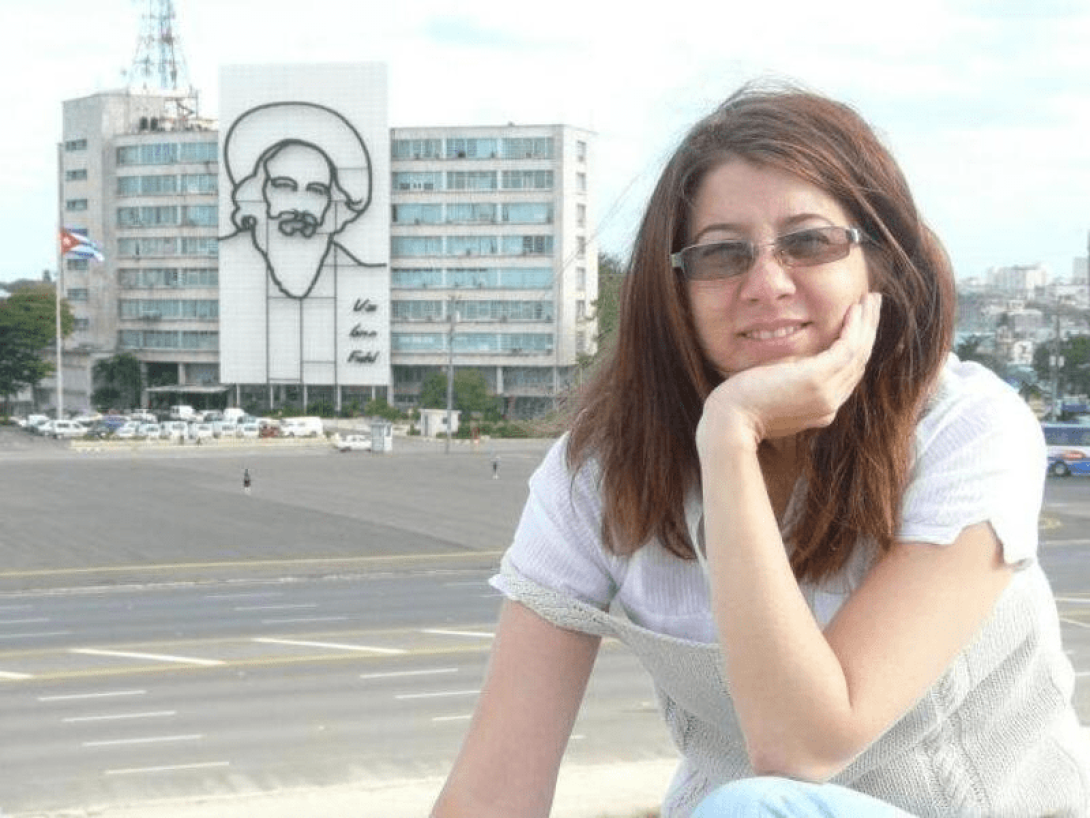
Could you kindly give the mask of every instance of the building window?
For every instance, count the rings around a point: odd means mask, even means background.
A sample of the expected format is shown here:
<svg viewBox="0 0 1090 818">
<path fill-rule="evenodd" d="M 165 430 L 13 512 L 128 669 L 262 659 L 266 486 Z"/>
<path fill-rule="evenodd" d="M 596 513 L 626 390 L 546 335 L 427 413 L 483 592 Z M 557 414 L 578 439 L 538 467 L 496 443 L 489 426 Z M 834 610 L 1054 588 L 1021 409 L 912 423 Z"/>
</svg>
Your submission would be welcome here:
<svg viewBox="0 0 1090 818">
<path fill-rule="evenodd" d="M 553 159 L 553 139 L 549 137 L 537 137 L 535 138 L 503 138 L 503 159 Z"/>
<path fill-rule="evenodd" d="M 495 171 L 449 171 L 447 175 L 447 190 L 495 190 L 497 186 L 497 175 Z"/>
<path fill-rule="evenodd" d="M 457 203 L 446 205 L 446 223 L 454 224 L 496 223 L 497 205 L 490 203 Z"/>
<path fill-rule="evenodd" d="M 512 224 L 551 224 L 553 220 L 553 206 L 548 203 L 513 203 L 503 205 L 502 214 L 502 222 Z"/>
<path fill-rule="evenodd" d="M 582 140 L 576 140 L 576 159 L 580 162 L 586 162 L 587 158 L 587 143 Z"/>
<path fill-rule="evenodd" d="M 586 219 L 587 209 L 585 204 L 576 204 L 576 219 L 577 227 L 584 228 L 586 227 Z"/>
<path fill-rule="evenodd" d="M 70 200 L 66 200 L 65 205 L 65 209 L 68 211 L 86 211 L 88 208 L 88 199 L 72 199 Z"/>
<path fill-rule="evenodd" d="M 519 170 L 515 171 L 505 170 L 502 174 L 502 183 L 503 189 L 553 189 L 553 172 L 547 170 L 527 171 Z"/>
<path fill-rule="evenodd" d="M 508 255 L 548 255 L 553 253 L 553 237 L 548 235 L 540 235 L 520 236 L 503 236 L 503 254 Z"/>
<path fill-rule="evenodd" d="M 82 151 L 87 149 L 87 139 L 77 139 L 73 140 L 67 140 L 64 144 L 64 150 L 67 152 Z"/>
<path fill-rule="evenodd" d="M 575 302 L 576 308 L 576 320 L 586 320 L 586 300 L 580 299 Z"/>
<path fill-rule="evenodd" d="M 496 255 L 499 251 L 499 242 L 496 236 L 449 236 L 446 241 L 446 255 L 457 256 Z"/>
<path fill-rule="evenodd" d="M 576 173 L 576 183 L 577 191 L 581 193 L 585 193 L 587 189 L 587 178 L 585 173 Z"/>
<path fill-rule="evenodd" d="M 184 300 L 178 299 L 144 300 L 138 299 L 119 299 L 119 317 L 125 319 L 216 320 L 219 316 L 217 300 L 205 299 Z"/>
<path fill-rule="evenodd" d="M 581 266 L 577 268 L 577 289 L 581 291 L 586 291 L 586 268 Z"/>
<path fill-rule="evenodd" d="M 89 270 L 89 259 L 79 259 L 69 258 L 65 260 L 65 269 L 73 271 L 85 271 Z"/>
<path fill-rule="evenodd" d="M 391 319 L 398 321 L 437 321 L 446 320 L 444 314 L 444 302 L 439 300 L 413 301 L 403 301 L 393 300 L 391 304 Z"/>
<path fill-rule="evenodd" d="M 442 186 L 442 172 L 397 172 L 392 174 L 392 189 L 402 191 L 439 190 Z"/>
<path fill-rule="evenodd" d="M 84 332 L 89 331 L 91 322 L 89 318 L 74 318 L 74 330 L 78 332 Z"/>
<path fill-rule="evenodd" d="M 447 140 L 446 151 L 446 158 L 451 159 L 461 158 L 476 159 L 497 158 L 498 146 L 496 138 L 452 138 Z"/>
<path fill-rule="evenodd" d="M 408 224 L 438 224 L 442 222 L 442 206 L 438 204 L 394 204 L 392 208 L 392 223 L 401 225 Z"/>
<path fill-rule="evenodd" d="M 439 236 L 400 236 L 391 238 L 391 257 L 432 256 L 443 255 L 443 239 Z"/>
<path fill-rule="evenodd" d="M 586 258 L 586 236 L 577 236 L 577 258 Z"/>
<path fill-rule="evenodd" d="M 89 295 L 89 290 L 86 288 L 70 288 L 65 291 L 65 296 L 69 301 L 80 302 L 84 302 L 88 301 Z"/>
<path fill-rule="evenodd" d="M 392 158 L 396 160 L 423 159 L 436 159 L 441 158 L 442 148 L 442 143 L 440 139 L 394 139 L 391 144 Z"/>
<path fill-rule="evenodd" d="M 73 169 L 65 172 L 65 181 L 78 181 L 87 179 L 87 169 Z"/>
</svg>

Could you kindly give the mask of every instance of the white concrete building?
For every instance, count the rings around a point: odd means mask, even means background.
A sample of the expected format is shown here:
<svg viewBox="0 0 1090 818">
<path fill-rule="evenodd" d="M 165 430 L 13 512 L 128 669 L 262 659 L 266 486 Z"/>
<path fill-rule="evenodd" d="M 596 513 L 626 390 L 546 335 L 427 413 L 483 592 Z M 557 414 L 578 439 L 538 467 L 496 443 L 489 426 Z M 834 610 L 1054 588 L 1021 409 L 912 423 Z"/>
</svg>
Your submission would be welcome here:
<svg viewBox="0 0 1090 818">
<path fill-rule="evenodd" d="M 544 412 L 574 375 L 579 356 L 596 351 L 597 257 L 592 202 L 593 134 L 567 125 L 388 128 L 385 66 L 365 63 L 309 66 L 232 66 L 221 71 L 219 124 L 196 116 L 196 100 L 160 92 L 110 91 L 64 102 L 58 163 L 61 224 L 101 243 L 106 261 L 61 258 L 62 286 L 78 323 L 65 348 L 65 410 L 90 408 L 92 363 L 119 352 L 133 353 L 145 367 L 152 405 L 183 402 L 201 405 L 329 402 L 334 407 L 379 396 L 404 406 L 414 402 L 425 377 L 448 366 L 478 368 L 511 415 L 526 416 Z M 298 273 L 307 255 L 293 250 L 274 264 L 276 243 L 297 229 L 269 229 L 258 217 L 317 188 L 336 226 L 305 226 L 333 249 L 321 256 L 314 274 Z M 322 156 L 334 176 L 290 194 L 273 184 L 270 164 L 309 157 Z M 259 174 L 269 184 L 246 187 L 248 179 Z M 341 132 L 325 141 L 332 118 Z M 241 167 L 227 167 L 228 149 Z"/>
</svg>

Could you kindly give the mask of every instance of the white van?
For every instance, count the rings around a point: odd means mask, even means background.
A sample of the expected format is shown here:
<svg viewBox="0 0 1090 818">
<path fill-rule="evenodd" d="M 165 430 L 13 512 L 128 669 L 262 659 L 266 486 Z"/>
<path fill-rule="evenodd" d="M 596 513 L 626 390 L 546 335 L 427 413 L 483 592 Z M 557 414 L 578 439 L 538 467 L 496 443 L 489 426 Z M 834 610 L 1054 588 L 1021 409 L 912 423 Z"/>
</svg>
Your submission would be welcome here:
<svg viewBox="0 0 1090 818">
<path fill-rule="evenodd" d="M 280 425 L 280 435 L 284 437 L 316 437 L 324 435 L 324 430 L 320 417 L 305 417 L 284 418 Z"/>
<path fill-rule="evenodd" d="M 175 405 L 170 407 L 169 412 L 169 419 L 177 421 L 189 421 L 194 419 L 195 413 L 193 407 L 189 405 Z"/>
<path fill-rule="evenodd" d="M 239 423 L 242 417 L 246 416 L 246 413 L 243 409 L 235 407 L 224 408 L 222 412 L 223 420 L 228 422 Z"/>
</svg>

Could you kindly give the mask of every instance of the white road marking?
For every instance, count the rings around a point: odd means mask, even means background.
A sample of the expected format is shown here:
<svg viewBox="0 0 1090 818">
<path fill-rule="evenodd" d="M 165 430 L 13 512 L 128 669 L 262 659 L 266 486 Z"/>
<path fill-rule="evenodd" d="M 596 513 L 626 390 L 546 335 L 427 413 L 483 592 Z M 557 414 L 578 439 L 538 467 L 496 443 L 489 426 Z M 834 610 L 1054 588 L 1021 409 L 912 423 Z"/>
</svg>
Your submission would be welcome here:
<svg viewBox="0 0 1090 818">
<path fill-rule="evenodd" d="M 24 680 L 34 678 L 31 674 L 12 672 L 8 672 L 0 671 L 0 680 Z"/>
<path fill-rule="evenodd" d="M 443 722 L 466 721 L 472 718 L 472 714 L 464 714 L 464 715 L 432 717 L 431 722 Z"/>
<path fill-rule="evenodd" d="M 167 717 L 176 715 L 177 711 L 158 711 L 137 713 L 111 714 L 88 716 L 69 717 L 61 720 L 65 723 L 75 723 L 148 718 Z"/>
<path fill-rule="evenodd" d="M 473 695 L 479 694 L 479 689 L 470 689 L 468 690 L 445 691 L 426 693 L 421 693 L 399 694 L 395 695 L 395 699 L 400 700 L 409 700 L 431 698 L 437 698 L 458 696 Z"/>
<path fill-rule="evenodd" d="M 40 632 L 13 634 L 6 634 L 0 635 L 0 639 L 18 639 L 44 637 L 71 635 L 71 631 L 66 630 L 62 631 Z"/>
<path fill-rule="evenodd" d="M 254 611 L 269 611 L 280 610 L 303 609 L 312 609 L 318 607 L 318 603 L 287 603 L 289 604 L 275 605 L 237 606 L 233 609 L 237 612 Z"/>
<path fill-rule="evenodd" d="M 1076 620 L 1072 620 L 1064 617 L 1060 617 L 1060 621 L 1072 625 L 1084 628 L 1090 628 L 1090 624 L 1082 622 Z"/>
<path fill-rule="evenodd" d="M 128 745 L 172 742 L 193 741 L 200 740 L 204 738 L 203 734 L 189 734 L 185 735 L 161 736 L 140 738 L 122 739 L 89 741 L 81 743 L 83 747 L 94 747 Z"/>
<path fill-rule="evenodd" d="M 379 647 L 338 643 L 269 638 L 254 638 L 254 642 L 269 644 L 277 644 L 340 650 L 371 652 L 394 655 L 407 653 L 405 649 L 383 648 Z"/>
<path fill-rule="evenodd" d="M 386 672 L 380 673 L 362 674 L 359 678 L 363 680 L 389 678 L 408 677 L 450 673 L 454 673 L 458 672 L 458 668 L 440 668 L 434 669 L 408 671 Z"/>
<path fill-rule="evenodd" d="M 462 636 L 494 639 L 494 633 L 488 632 L 477 632 L 456 630 L 438 629 L 423 629 L 419 632 L 429 634 L 455 636 Z"/>
<path fill-rule="evenodd" d="M 14 611 L 19 610 L 27 610 L 32 608 L 33 606 L 29 604 L 23 604 L 19 605 L 0 606 L 0 612 Z"/>
<path fill-rule="evenodd" d="M 139 768 L 116 769 L 104 771 L 104 775 L 125 775 L 144 774 L 170 772 L 223 767 L 229 766 L 231 762 L 225 761 L 217 761 L 215 762 L 208 762 Z"/>
<path fill-rule="evenodd" d="M 270 592 L 254 592 L 230 594 L 223 594 L 205 595 L 204 599 L 250 599 L 280 597 L 285 593 L 281 591 L 272 591 Z"/>
<path fill-rule="evenodd" d="M 4 620 L 0 620 L 0 625 L 30 624 L 35 623 L 45 623 L 51 621 L 49 618 L 30 618 L 28 619 Z"/>
<path fill-rule="evenodd" d="M 1056 601 L 1071 604 L 1090 604 L 1090 597 L 1085 598 L 1073 597 L 1055 597 Z"/>
<path fill-rule="evenodd" d="M 39 702 L 88 699 L 140 695 L 145 695 L 148 691 L 139 689 L 133 689 L 131 690 L 124 690 L 74 694 L 42 696 L 38 697 Z"/>
<path fill-rule="evenodd" d="M 345 616 L 334 616 L 330 617 L 309 617 L 276 619 L 265 619 L 261 620 L 261 624 L 268 625 L 293 624 L 319 622 L 344 621 L 349 618 Z"/>
<path fill-rule="evenodd" d="M 222 660 L 205 659 L 172 655 L 87 648 L 71 649 L 69 652 L 78 654 L 111 657 L 140 659 L 185 664 L 193 664 L 201 666 L 215 666 L 224 664 Z"/>
</svg>

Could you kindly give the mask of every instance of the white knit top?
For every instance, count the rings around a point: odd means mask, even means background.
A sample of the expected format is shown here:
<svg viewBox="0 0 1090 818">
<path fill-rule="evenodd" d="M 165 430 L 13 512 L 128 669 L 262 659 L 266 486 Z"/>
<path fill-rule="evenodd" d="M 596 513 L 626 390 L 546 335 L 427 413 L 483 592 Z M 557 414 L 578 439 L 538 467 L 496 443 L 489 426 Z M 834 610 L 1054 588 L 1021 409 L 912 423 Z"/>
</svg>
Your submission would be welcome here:
<svg viewBox="0 0 1090 818">
<path fill-rule="evenodd" d="M 833 779 L 920 816 L 1090 816 L 1090 751 L 1071 703 L 1075 676 L 1061 646 L 1058 616 L 1051 590 L 1036 558 L 1037 526 L 1046 464 L 1040 426 L 1018 395 L 985 369 L 950 357 L 916 432 L 914 465 L 903 503 L 899 540 L 949 545 L 966 526 L 987 520 L 995 531 L 1015 575 L 982 628 L 913 707 Z M 722 783 L 753 774 L 722 672 L 723 660 L 709 606 L 709 588 L 700 562 L 680 560 L 652 541 L 627 558 L 610 554 L 602 547 L 599 473 L 592 462 L 573 475 L 566 462 L 567 439 L 559 440 L 530 481 L 530 494 L 518 530 L 492 585 L 560 627 L 621 639 L 634 651 L 651 673 L 665 720 L 683 759 L 663 803 L 663 818 L 685 818 L 706 793 Z M 864 545 L 841 573 L 820 584 L 800 586 L 819 624 L 825 626 L 868 571 L 874 554 Z M 685 509 L 695 543 L 702 514 L 699 495 L 691 497 Z M 806 487 L 797 486 L 785 518 L 796 515 Z"/>
</svg>

